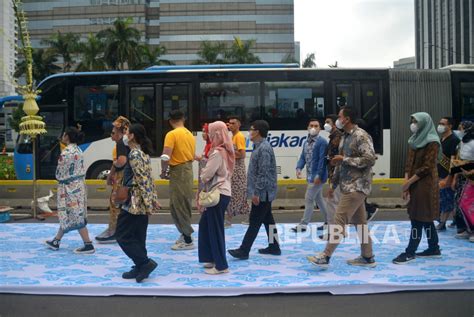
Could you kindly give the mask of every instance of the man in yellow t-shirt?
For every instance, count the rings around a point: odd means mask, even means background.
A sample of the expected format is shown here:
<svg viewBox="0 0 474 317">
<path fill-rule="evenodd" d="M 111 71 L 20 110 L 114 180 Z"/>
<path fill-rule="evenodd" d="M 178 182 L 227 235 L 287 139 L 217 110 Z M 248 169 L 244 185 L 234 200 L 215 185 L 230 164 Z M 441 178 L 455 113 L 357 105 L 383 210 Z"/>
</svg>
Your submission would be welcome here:
<svg viewBox="0 0 474 317">
<path fill-rule="evenodd" d="M 193 176 L 192 163 L 194 159 L 196 142 L 193 135 L 184 125 L 185 122 L 184 113 L 178 110 L 174 110 L 170 114 L 169 122 L 173 129 L 165 135 L 164 147 L 162 157 L 162 169 L 161 178 L 166 178 L 167 170 L 169 165 L 169 178 L 170 182 L 169 186 L 170 194 L 170 209 L 173 220 L 181 236 L 172 247 L 172 250 L 189 250 L 194 249 L 192 234 L 194 231 L 191 225 L 191 205 L 193 194 Z"/>
<path fill-rule="evenodd" d="M 225 228 L 231 227 L 233 216 L 241 214 L 245 215 L 249 214 L 249 207 L 247 202 L 246 191 L 247 182 L 245 162 L 246 150 L 246 141 L 244 135 L 240 132 L 241 122 L 239 117 L 233 116 L 228 118 L 228 127 L 233 136 L 232 140 L 234 145 L 235 155 L 235 166 L 231 181 L 231 186 L 232 196 L 226 211 Z M 248 224 L 248 221 L 244 221 L 243 224 Z"/>
</svg>

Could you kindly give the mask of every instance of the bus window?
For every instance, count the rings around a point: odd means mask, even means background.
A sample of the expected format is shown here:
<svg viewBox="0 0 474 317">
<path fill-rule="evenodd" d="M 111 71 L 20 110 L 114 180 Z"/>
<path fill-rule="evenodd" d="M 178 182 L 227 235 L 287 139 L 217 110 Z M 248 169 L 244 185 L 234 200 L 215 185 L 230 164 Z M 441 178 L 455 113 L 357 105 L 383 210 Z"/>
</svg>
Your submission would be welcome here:
<svg viewBox="0 0 474 317">
<path fill-rule="evenodd" d="M 470 82 L 461 82 L 461 120 L 468 120 L 473 121 L 474 119 L 474 83 Z"/>
<path fill-rule="evenodd" d="M 250 127 L 251 122 L 261 118 L 259 90 L 260 86 L 259 82 L 222 82 L 220 83 L 201 83 L 200 87 L 201 105 L 201 123 L 210 122 L 217 120 L 221 120 L 225 121 L 230 115 L 235 115 L 241 118 L 242 125 L 242 129 L 246 129 Z"/>
<path fill-rule="evenodd" d="M 382 137 L 381 133 L 382 133 L 380 113 L 381 112 L 380 107 L 381 103 L 380 100 L 379 87 L 378 82 L 373 82 L 367 83 L 362 82 L 360 85 L 361 93 L 361 100 L 360 117 L 364 122 L 362 127 L 372 136 L 374 144 L 375 150 L 377 153 L 381 153 L 382 147 L 381 141 Z"/>
<path fill-rule="evenodd" d="M 337 110 L 344 106 L 350 106 L 355 107 L 354 100 L 353 85 L 351 84 L 336 84 L 336 98 Z"/>
<path fill-rule="evenodd" d="M 62 108 L 55 111 L 49 111 L 40 113 L 46 123 L 47 133 L 41 136 L 39 139 L 38 155 L 39 163 L 37 167 L 39 171 L 39 178 L 44 179 L 54 179 L 57 163 L 61 150 L 59 141 L 65 128 L 65 112 Z"/>
<path fill-rule="evenodd" d="M 310 118 L 324 118 L 326 114 L 324 94 L 324 82 L 320 81 L 314 82 L 265 82 L 265 112 L 264 116 L 271 126 L 272 130 L 305 130 Z"/>
<path fill-rule="evenodd" d="M 155 94 L 153 86 L 142 86 L 138 87 L 130 87 L 130 118 L 132 123 L 138 123 L 142 124 L 145 128 L 147 132 L 147 136 L 151 139 L 153 146 L 156 146 L 157 142 L 156 137 L 156 128 L 155 99 Z"/>
<path fill-rule="evenodd" d="M 168 120 L 170 112 L 174 110 L 179 110 L 185 114 L 185 118 L 189 119 L 189 114 L 188 110 L 189 100 L 188 94 L 189 84 L 166 84 L 163 88 L 163 108 L 164 120 Z"/>
<path fill-rule="evenodd" d="M 82 130 L 85 134 L 85 142 L 90 142 L 109 137 L 112 129 L 112 123 L 118 115 L 118 85 L 113 84 L 109 85 L 78 85 L 74 87 L 74 121 L 82 126 Z"/>
</svg>

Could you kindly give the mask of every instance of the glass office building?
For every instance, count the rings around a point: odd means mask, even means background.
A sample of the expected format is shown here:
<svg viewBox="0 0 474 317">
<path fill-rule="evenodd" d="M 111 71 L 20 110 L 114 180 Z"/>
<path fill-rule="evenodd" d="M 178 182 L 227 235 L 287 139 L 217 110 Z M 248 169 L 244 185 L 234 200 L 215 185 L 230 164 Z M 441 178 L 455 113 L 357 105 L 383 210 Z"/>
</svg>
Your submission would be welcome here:
<svg viewBox="0 0 474 317">
<path fill-rule="evenodd" d="M 110 26 L 116 18 L 132 18 L 134 27 L 141 32 L 143 41 L 151 45 L 163 45 L 168 50 L 165 58 L 173 61 L 177 64 L 190 64 L 199 58 L 196 54 L 202 41 L 222 42 L 230 44 L 236 35 L 243 40 L 256 39 L 255 52 L 265 64 L 279 62 L 288 55 L 295 56 L 294 31 L 294 0 L 154 0 L 24 0 L 24 6 L 29 18 L 33 47 L 43 47 L 41 41 L 57 31 L 77 33 L 84 37 L 91 33 L 96 33 Z"/>
</svg>

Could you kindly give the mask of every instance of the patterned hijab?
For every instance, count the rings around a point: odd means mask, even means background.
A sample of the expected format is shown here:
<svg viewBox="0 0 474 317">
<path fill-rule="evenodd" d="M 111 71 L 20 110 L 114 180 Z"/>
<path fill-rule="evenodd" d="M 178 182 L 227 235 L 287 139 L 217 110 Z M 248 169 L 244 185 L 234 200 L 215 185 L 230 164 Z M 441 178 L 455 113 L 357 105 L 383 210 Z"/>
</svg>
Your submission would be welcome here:
<svg viewBox="0 0 474 317">
<path fill-rule="evenodd" d="M 228 130 L 227 125 L 221 121 L 217 121 L 209 124 L 209 138 L 211 142 L 211 150 L 215 149 L 219 151 L 223 156 L 223 157 L 226 162 L 226 167 L 231 176 L 234 170 L 235 160 L 235 156 L 233 143 Z"/>
<path fill-rule="evenodd" d="M 411 115 L 417 122 L 418 127 L 418 131 L 411 136 L 408 140 L 409 146 L 413 149 L 417 149 L 424 148 L 428 144 L 432 142 L 437 142 L 439 145 L 439 152 L 442 156 L 441 142 L 433 122 L 429 114 L 425 112 L 419 112 Z"/>
</svg>

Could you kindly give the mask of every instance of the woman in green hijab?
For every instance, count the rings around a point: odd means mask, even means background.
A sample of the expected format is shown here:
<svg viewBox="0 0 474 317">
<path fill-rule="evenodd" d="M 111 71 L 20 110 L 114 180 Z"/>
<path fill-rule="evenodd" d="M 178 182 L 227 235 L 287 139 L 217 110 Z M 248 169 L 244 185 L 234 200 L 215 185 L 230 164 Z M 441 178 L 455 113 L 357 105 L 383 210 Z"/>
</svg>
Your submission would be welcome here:
<svg viewBox="0 0 474 317">
<path fill-rule="evenodd" d="M 408 248 L 392 261 L 396 264 L 403 264 L 413 260 L 417 257 L 441 257 L 438 241 L 438 237 L 436 229 L 434 225 L 434 220 L 439 218 L 439 194 L 437 164 L 441 149 L 440 139 L 437 132 L 434 124 L 429 114 L 424 112 L 420 112 L 412 115 L 410 129 L 413 134 L 408 141 L 409 146 L 405 170 L 405 181 L 402 188 L 403 194 L 403 198 L 408 201 L 407 206 L 408 213 L 411 221 L 411 233 Z M 423 235 L 424 230 L 428 241 L 428 249 L 419 253 L 415 253 Z"/>
</svg>

